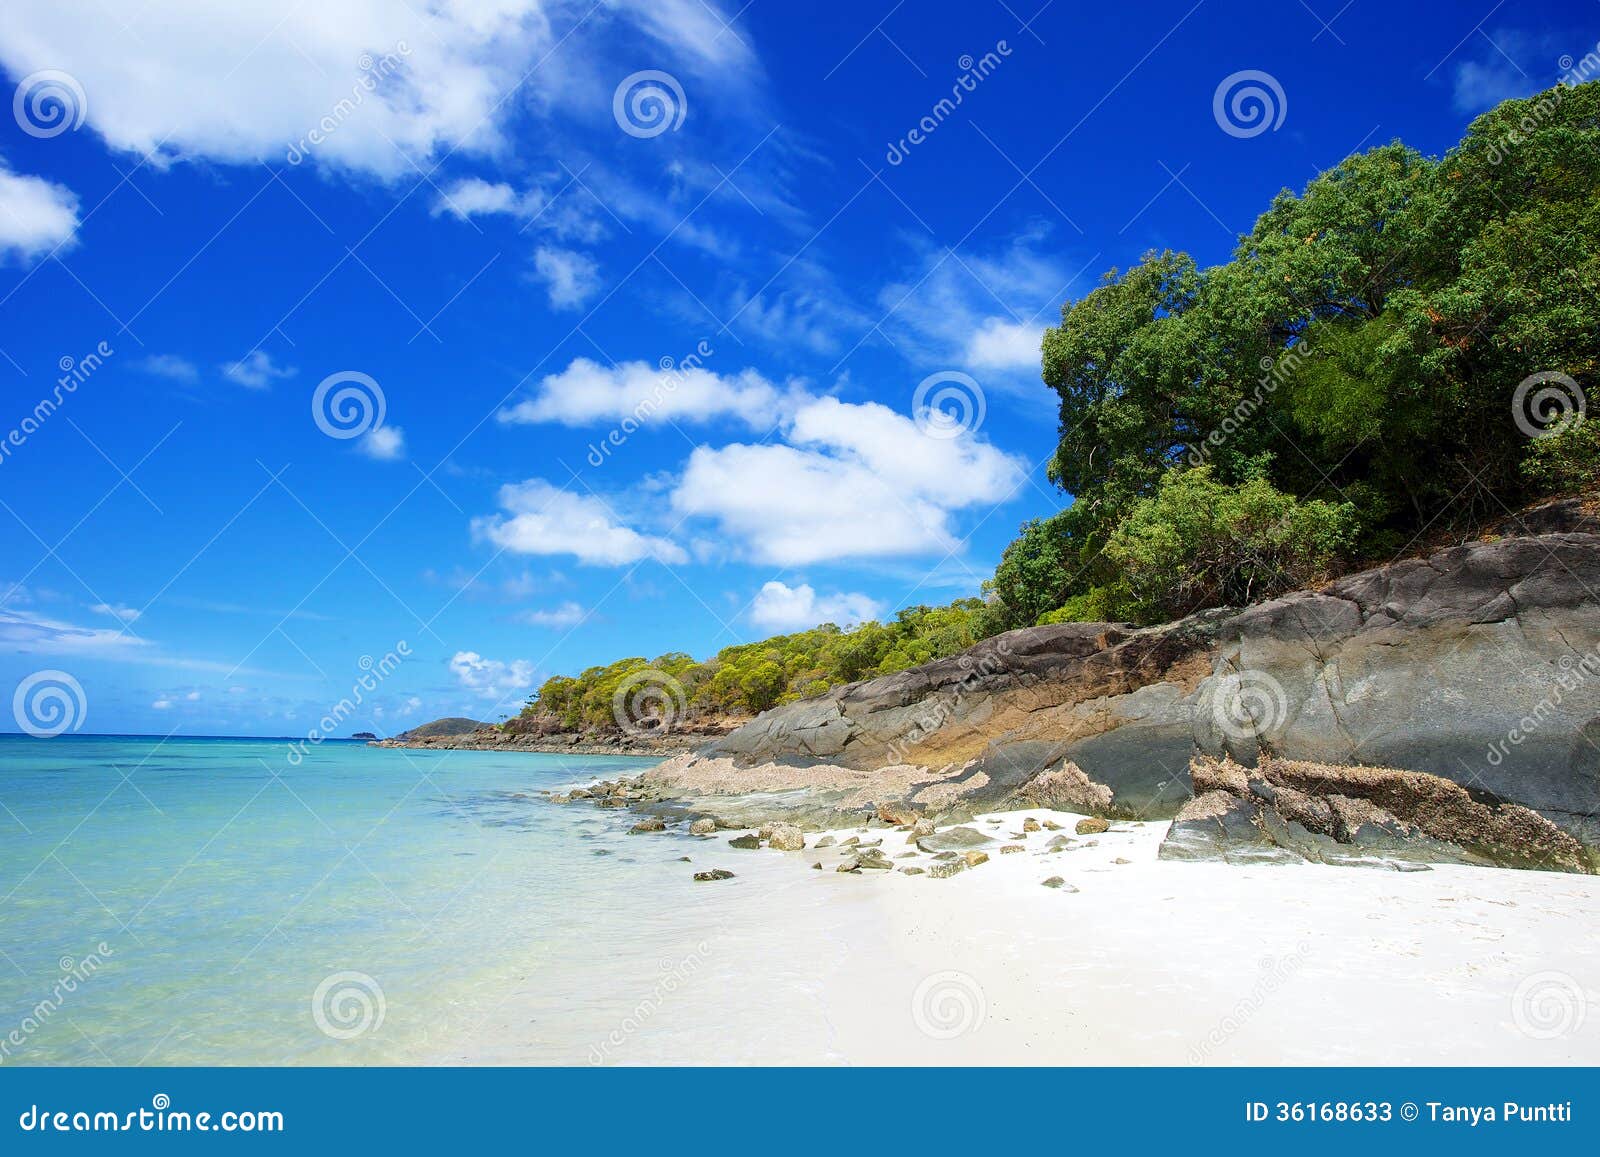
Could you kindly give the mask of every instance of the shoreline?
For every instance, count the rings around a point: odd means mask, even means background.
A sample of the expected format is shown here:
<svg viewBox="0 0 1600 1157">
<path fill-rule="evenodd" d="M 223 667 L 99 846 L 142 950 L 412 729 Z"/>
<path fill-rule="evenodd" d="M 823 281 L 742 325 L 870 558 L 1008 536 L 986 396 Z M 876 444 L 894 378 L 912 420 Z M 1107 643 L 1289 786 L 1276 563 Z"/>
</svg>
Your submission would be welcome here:
<svg viewBox="0 0 1600 1157">
<path fill-rule="evenodd" d="M 499 741 L 477 740 L 471 735 L 404 740 L 396 738 L 366 741 L 369 747 L 420 750 L 479 750 L 501 752 L 524 752 L 532 754 L 562 754 L 592 756 L 622 756 L 663 759 L 695 751 L 705 741 L 701 738 L 690 744 L 654 744 L 639 741 L 587 742 L 577 739 L 571 741 L 523 741 L 521 736 L 509 736 Z"/>
<path fill-rule="evenodd" d="M 1112 822 L 1104 833 L 1076 835 L 1079 813 L 1034 809 L 980 814 L 969 826 L 995 838 L 984 862 L 943 879 L 925 874 L 935 857 L 904 842 L 910 833 L 887 826 L 805 833 L 805 851 L 740 850 L 727 842 L 743 831 L 641 833 L 630 837 L 670 859 L 652 931 L 667 930 L 672 948 L 660 960 L 596 959 L 583 999 L 544 991 L 533 974 L 508 989 L 474 1032 L 452 1041 L 433 1059 L 449 1064 L 1406 1064 L 1593 1064 L 1600 1060 L 1600 1015 L 1588 1016 L 1588 993 L 1600 971 L 1600 878 L 1447 864 L 1418 872 L 1318 865 L 1235 865 L 1158 860 L 1156 853 L 1168 822 Z M 880 844 L 890 870 L 838 871 L 849 838 Z M 689 884 L 692 871 L 731 870 L 731 879 Z"/>
</svg>

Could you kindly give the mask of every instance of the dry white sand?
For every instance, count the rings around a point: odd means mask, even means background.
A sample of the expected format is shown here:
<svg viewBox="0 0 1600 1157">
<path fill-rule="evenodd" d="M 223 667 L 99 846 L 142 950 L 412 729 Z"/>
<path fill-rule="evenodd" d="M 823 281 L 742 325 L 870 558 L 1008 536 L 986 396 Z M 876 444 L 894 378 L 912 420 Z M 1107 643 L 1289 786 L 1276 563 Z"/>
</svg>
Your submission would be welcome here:
<svg viewBox="0 0 1600 1157">
<path fill-rule="evenodd" d="M 588 960 L 569 985 L 551 983 L 548 969 L 504 994 L 491 1014 L 434 1058 L 445 1063 L 804 1064 L 1600 1064 L 1600 878 L 1453 866 L 1416 873 L 1307 865 L 1243 867 L 1159 861 L 1156 851 L 1168 825 L 1117 823 L 1104 835 L 1074 836 L 1075 814 L 1038 810 L 980 817 L 973 827 L 1026 849 L 1010 855 L 989 846 L 990 861 L 945 880 L 886 872 L 837 873 L 841 849 L 787 853 L 728 849 L 725 834 L 693 846 L 694 868 L 728 867 L 737 878 L 679 889 L 639 934 L 640 954 L 621 950 Z M 930 865 L 931 855 L 895 859 L 910 849 L 901 831 L 833 832 L 876 841 L 896 865 Z M 1021 833 L 1026 816 L 1063 824 L 1064 832 Z M 1061 833 L 1075 846 L 1050 854 L 1045 845 Z M 1040 885 L 1057 874 L 1076 892 Z"/>
</svg>

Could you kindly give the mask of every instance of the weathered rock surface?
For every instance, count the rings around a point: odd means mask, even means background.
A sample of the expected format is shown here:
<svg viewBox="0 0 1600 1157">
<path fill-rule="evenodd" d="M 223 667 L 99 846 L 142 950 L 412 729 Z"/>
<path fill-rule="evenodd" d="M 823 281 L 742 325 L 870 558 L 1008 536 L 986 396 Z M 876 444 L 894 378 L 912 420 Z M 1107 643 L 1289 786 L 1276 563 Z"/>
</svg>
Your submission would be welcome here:
<svg viewBox="0 0 1600 1157">
<path fill-rule="evenodd" d="M 999 806 L 1045 806 L 1117 819 L 1173 818 L 1193 796 L 1189 765 L 1197 755 L 1254 767 L 1270 757 L 1333 766 L 1407 769 L 1451 782 L 1483 799 L 1522 806 L 1588 847 L 1600 846 L 1600 535 L 1575 506 L 1554 505 L 1524 520 L 1530 533 L 1471 543 L 1348 576 L 1320 590 L 1299 592 L 1239 611 L 1213 610 L 1153 629 L 1101 623 L 1034 627 L 994 637 L 959 655 L 775 709 L 692 754 L 670 759 L 642 777 L 652 790 L 722 817 L 771 816 L 836 828 L 843 817 L 929 815 L 942 821 Z M 1245 835 L 1240 823 L 1261 829 L 1235 801 L 1211 800 L 1183 821 Z M 1246 855 L 1246 843 L 1232 841 L 1234 857 Z"/>
<path fill-rule="evenodd" d="M 920 851 L 929 852 L 961 851 L 991 845 L 995 840 L 974 829 L 962 826 L 958 826 L 942 832 L 937 832 L 917 838 L 915 842 Z"/>
<path fill-rule="evenodd" d="M 1552 821 L 1527 808 L 1425 773 L 1377 767 L 1346 767 L 1269 758 L 1253 769 L 1228 760 L 1195 759 L 1191 772 L 1198 795 L 1179 813 L 1159 851 L 1163 859 L 1213 859 L 1231 862 L 1317 862 L 1396 868 L 1400 862 L 1459 863 L 1592 873 L 1600 864 L 1596 854 Z"/>
<path fill-rule="evenodd" d="M 797 825 L 785 823 L 774 824 L 768 837 L 768 848 L 784 851 L 793 851 L 804 850 L 805 844 L 802 829 Z"/>
</svg>

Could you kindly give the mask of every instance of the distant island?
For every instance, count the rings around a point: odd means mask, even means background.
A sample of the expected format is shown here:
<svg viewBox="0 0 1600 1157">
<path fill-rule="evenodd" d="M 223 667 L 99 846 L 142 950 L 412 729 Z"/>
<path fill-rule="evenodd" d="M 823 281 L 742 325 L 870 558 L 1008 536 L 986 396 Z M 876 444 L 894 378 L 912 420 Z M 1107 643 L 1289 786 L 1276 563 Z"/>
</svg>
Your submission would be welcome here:
<svg viewBox="0 0 1600 1157">
<path fill-rule="evenodd" d="M 377 737 L 375 733 L 368 731 L 360 731 L 352 734 L 351 738 L 355 740 L 375 740 Z"/>
<path fill-rule="evenodd" d="M 465 717 L 442 717 L 398 734 L 395 739 L 408 742 L 426 739 L 466 735 L 493 726 L 489 723 L 478 721 Z"/>
</svg>

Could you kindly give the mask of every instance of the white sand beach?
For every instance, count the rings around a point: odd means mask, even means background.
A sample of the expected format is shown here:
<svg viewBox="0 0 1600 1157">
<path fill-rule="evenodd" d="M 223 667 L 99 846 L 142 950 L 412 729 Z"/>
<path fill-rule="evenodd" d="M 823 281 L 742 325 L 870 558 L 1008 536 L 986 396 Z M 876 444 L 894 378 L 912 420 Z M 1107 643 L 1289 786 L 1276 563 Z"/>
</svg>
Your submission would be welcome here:
<svg viewBox="0 0 1600 1157">
<path fill-rule="evenodd" d="M 1116 823 L 1104 834 L 1075 836 L 1076 814 L 1037 810 L 980 816 L 972 826 L 1024 851 L 1004 854 L 991 844 L 987 862 L 943 880 L 891 871 L 837 872 L 844 850 L 813 848 L 824 833 L 808 833 L 806 852 L 731 849 L 727 831 L 697 842 L 672 835 L 640 836 L 665 858 L 690 855 L 681 873 L 726 867 L 734 879 L 676 887 L 639 937 L 657 951 L 596 955 L 562 992 L 547 981 L 512 986 L 467 1033 L 440 1043 L 439 1063 L 696 1064 L 1600 1064 L 1600 878 L 1446 865 L 1415 872 L 1324 866 L 1235 866 L 1158 860 L 1166 823 Z M 932 864 L 899 830 L 828 832 L 836 839 L 878 840 L 895 867 Z M 1064 828 L 1023 832 L 1028 817 Z M 1061 834 L 1072 847 L 1045 850 Z"/>
</svg>

